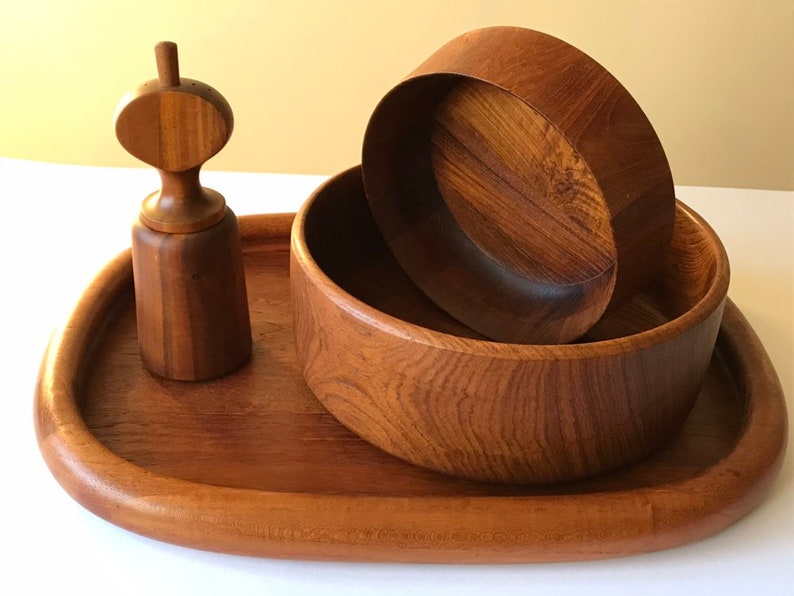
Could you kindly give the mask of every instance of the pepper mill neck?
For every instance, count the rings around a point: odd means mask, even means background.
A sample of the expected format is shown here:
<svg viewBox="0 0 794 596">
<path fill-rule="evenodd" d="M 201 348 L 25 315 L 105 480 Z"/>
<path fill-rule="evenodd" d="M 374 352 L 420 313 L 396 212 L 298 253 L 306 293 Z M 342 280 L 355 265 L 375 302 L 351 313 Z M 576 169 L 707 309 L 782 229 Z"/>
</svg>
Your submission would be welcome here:
<svg viewBox="0 0 794 596">
<path fill-rule="evenodd" d="M 155 48 L 158 78 L 147 82 L 125 96 L 116 110 L 116 134 L 120 143 L 130 154 L 157 169 L 161 178 L 161 190 L 145 198 L 141 208 L 141 219 L 148 226 L 158 231 L 174 233 L 187 233 L 200 231 L 218 223 L 226 214 L 226 202 L 219 193 L 202 187 L 199 180 L 200 169 L 205 162 L 220 151 L 230 138 L 233 127 L 233 116 L 231 108 L 223 96 L 211 87 L 199 81 L 180 77 L 177 48 L 173 42 L 160 42 Z"/>
<path fill-rule="evenodd" d="M 174 172 L 157 169 L 161 179 L 161 190 L 148 196 L 141 205 L 140 214 L 141 220 L 149 227 L 160 232 L 175 233 L 188 233 L 197 232 L 219 223 L 226 216 L 226 203 L 224 197 L 217 192 L 201 186 L 199 178 L 200 167 Z"/>
</svg>

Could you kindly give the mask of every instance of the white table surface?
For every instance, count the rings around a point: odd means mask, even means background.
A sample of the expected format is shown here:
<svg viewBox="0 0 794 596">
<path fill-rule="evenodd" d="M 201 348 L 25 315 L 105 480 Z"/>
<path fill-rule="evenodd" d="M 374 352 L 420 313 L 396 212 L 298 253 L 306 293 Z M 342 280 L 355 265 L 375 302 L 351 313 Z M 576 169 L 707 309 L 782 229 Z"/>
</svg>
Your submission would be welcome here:
<svg viewBox="0 0 794 596">
<path fill-rule="evenodd" d="M 38 452 L 32 421 L 32 399 L 38 367 L 52 329 L 64 319 L 82 289 L 106 261 L 129 245 L 129 228 L 143 197 L 156 188 L 160 180 L 152 170 L 66 166 L 0 158 L 4 213 L 0 239 L 2 286 L 0 316 L 0 352 L 4 430 L 0 435 L 2 527 L 0 531 L 0 594 L 80 591 L 84 594 L 239 594 L 257 593 L 422 594 L 554 594 L 794 594 L 794 462 L 789 455 L 767 499 L 745 519 L 710 539 L 663 552 L 596 562 L 500 566 L 412 565 L 307 562 L 260 559 L 204 552 L 167 544 L 125 531 L 86 511 L 58 486 Z M 794 192 L 678 187 L 678 197 L 704 216 L 722 238 L 731 260 L 732 279 L 729 293 L 760 336 L 778 372 L 789 404 L 794 397 Z M 206 172 L 202 176 L 202 183 L 221 192 L 237 214 L 294 211 L 323 180 L 323 176 Z"/>
</svg>

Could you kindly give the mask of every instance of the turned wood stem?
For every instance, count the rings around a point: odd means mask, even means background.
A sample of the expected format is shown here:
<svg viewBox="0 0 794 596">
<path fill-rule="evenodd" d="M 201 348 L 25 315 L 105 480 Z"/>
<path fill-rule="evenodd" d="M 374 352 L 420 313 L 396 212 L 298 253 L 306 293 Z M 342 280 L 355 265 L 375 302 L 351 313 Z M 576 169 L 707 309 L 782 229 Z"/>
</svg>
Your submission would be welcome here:
<svg viewBox="0 0 794 596">
<path fill-rule="evenodd" d="M 161 194 L 160 203 L 166 201 L 170 203 L 186 203 L 201 199 L 202 191 L 199 174 L 201 165 L 187 170 L 179 172 L 174 172 L 158 169 L 161 180 Z"/>
<path fill-rule="evenodd" d="M 155 53 L 159 84 L 164 87 L 180 86 L 180 80 L 177 45 L 173 42 L 167 41 L 158 43 L 155 47 Z"/>
<path fill-rule="evenodd" d="M 142 204 L 140 213 L 143 223 L 154 230 L 170 233 L 190 233 L 202 231 L 219 223 L 226 214 L 226 203 L 224 197 L 215 191 L 202 187 L 199 180 L 200 166 L 177 172 L 158 169 L 161 179 L 161 191 L 149 196 Z"/>
</svg>

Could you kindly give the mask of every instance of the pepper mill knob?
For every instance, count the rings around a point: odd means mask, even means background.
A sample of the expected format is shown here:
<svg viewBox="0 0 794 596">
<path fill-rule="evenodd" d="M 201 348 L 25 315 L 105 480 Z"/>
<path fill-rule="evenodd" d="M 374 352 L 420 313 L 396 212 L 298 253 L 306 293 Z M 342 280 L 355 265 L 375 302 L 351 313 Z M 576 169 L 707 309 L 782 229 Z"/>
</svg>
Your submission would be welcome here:
<svg viewBox="0 0 794 596">
<path fill-rule="evenodd" d="M 140 211 L 144 220 L 151 228 L 164 232 L 181 233 L 197 231 L 218 223 L 225 216 L 225 201 L 221 195 L 203 188 L 199 185 L 199 171 L 202 165 L 221 150 L 229 140 L 233 129 L 233 113 L 228 103 L 220 93 L 200 81 L 180 78 L 176 43 L 162 42 L 155 47 L 158 79 L 147 82 L 123 98 L 116 112 L 116 135 L 120 143 L 131 155 L 159 170 L 162 183 L 162 190 L 146 199 Z"/>
<path fill-rule="evenodd" d="M 205 380 L 232 372 L 249 360 L 251 349 L 251 335 L 240 239 L 236 218 L 220 193 L 201 186 L 199 176 L 201 166 L 224 147 L 233 132 L 233 116 L 231 108 L 223 96 L 205 83 L 180 77 L 176 43 L 162 42 L 155 47 L 158 76 L 123 97 L 116 111 L 115 127 L 118 140 L 130 154 L 157 169 L 161 178 L 161 189 L 145 198 L 133 228 L 132 251 L 139 342 L 144 366 L 156 374 L 177 380 Z"/>
</svg>

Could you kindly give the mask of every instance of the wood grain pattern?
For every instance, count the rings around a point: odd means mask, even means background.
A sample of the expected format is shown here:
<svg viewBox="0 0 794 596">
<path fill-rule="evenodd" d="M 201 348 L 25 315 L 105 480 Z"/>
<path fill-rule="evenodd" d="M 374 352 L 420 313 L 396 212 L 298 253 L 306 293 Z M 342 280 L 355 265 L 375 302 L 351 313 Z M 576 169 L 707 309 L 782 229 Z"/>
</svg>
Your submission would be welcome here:
<svg viewBox="0 0 794 596">
<path fill-rule="evenodd" d="M 203 231 L 186 234 L 171 234 L 152 230 L 139 219 L 132 228 L 132 256 L 138 314 L 137 320 L 141 358 L 149 370 L 167 378 L 191 381 L 211 379 L 234 371 L 249 360 L 251 352 L 251 333 L 240 239 L 236 216 L 227 208 L 227 214 L 221 222 Z"/>
<path fill-rule="evenodd" d="M 574 47 L 540 32 L 508 27 L 495 27 L 469 32 L 442 47 L 383 98 L 371 116 L 364 139 L 362 165 L 366 195 L 374 217 L 389 247 L 416 285 L 448 313 L 489 338 L 505 342 L 558 343 L 578 339 L 606 310 L 627 300 L 653 276 L 671 238 L 675 204 L 672 178 L 663 149 L 647 117 L 622 85 L 600 65 Z"/>
<path fill-rule="evenodd" d="M 294 350 L 288 274 L 290 216 L 240 217 L 255 341 L 253 361 L 236 373 L 208 383 L 190 384 L 168 381 L 146 373 L 138 357 L 130 255 L 126 253 L 108 265 L 85 292 L 73 314 L 55 334 L 44 358 L 34 403 L 36 430 L 42 455 L 61 486 L 82 505 L 112 523 L 153 538 L 191 547 L 256 556 L 341 560 L 490 563 L 579 560 L 621 556 L 673 547 L 712 535 L 748 514 L 767 494 L 782 461 L 787 436 L 785 404 L 776 375 L 757 337 L 734 305 L 728 302 L 717 347 L 698 399 L 680 434 L 653 456 L 631 466 L 588 480 L 558 485 L 520 487 L 470 482 L 429 472 L 394 459 L 348 432 L 315 400 L 302 379 Z M 368 270 L 373 286 L 404 278 L 402 271 L 385 268 Z"/>
<path fill-rule="evenodd" d="M 585 282 L 608 272 L 612 273 L 609 291 L 603 302 L 609 301 L 614 283 L 614 267 L 617 259 L 608 212 L 593 174 L 554 125 L 518 98 L 495 86 L 476 80 L 464 80 L 447 95 L 436 113 L 431 134 L 431 157 L 437 185 L 451 213 L 463 231 L 479 248 L 511 270 L 549 284 L 566 285 Z"/>
<path fill-rule="evenodd" d="M 231 137 L 234 121 L 232 109 L 222 94 L 204 82 L 187 78 L 180 78 L 176 44 L 162 41 L 155 49 L 159 79 L 147 81 L 123 97 L 116 109 L 115 122 L 116 134 L 120 142 L 129 153 L 148 164 L 161 170 L 178 172 L 194 168 L 201 165 L 221 150 Z"/>
<path fill-rule="evenodd" d="M 346 426 L 392 455 L 434 470 L 477 480 L 519 483 L 560 482 L 600 473 L 643 458 L 674 436 L 692 406 L 709 361 L 720 322 L 729 279 L 728 262 L 723 247 L 709 226 L 681 204 L 678 209 L 675 234 L 658 280 L 645 296 L 604 320 L 595 331 L 599 340 L 571 345 L 534 345 L 488 342 L 431 328 L 435 319 L 425 319 L 426 308 L 405 302 L 374 302 L 365 286 L 380 286 L 367 277 L 354 297 L 349 278 L 356 275 L 359 259 L 346 260 L 354 251 L 375 259 L 388 250 L 372 233 L 359 231 L 375 228 L 367 207 L 359 168 L 354 168 L 330 180 L 300 209 L 293 228 L 291 277 L 297 352 L 306 381 L 319 400 Z M 370 268 L 371 275 L 386 264 L 382 262 Z M 347 247 L 340 252 L 340 238 Z"/>
<path fill-rule="evenodd" d="M 221 94 L 201 82 L 180 78 L 176 44 L 162 41 L 155 49 L 159 79 L 148 82 L 120 102 L 116 117 L 116 134 L 122 146 L 134 156 L 158 169 L 162 183 L 161 189 L 145 198 L 132 232 L 132 247 L 141 357 L 149 370 L 168 378 L 189 381 L 205 380 L 226 374 L 242 366 L 251 356 L 251 335 L 239 233 L 235 216 L 220 193 L 201 186 L 200 167 L 225 145 L 232 131 L 233 119 L 231 109 Z"/>
<path fill-rule="evenodd" d="M 218 223 L 225 215 L 225 201 L 219 193 L 203 188 L 199 181 L 200 167 L 224 147 L 232 134 L 234 119 L 231 107 L 220 93 L 206 84 L 192 79 L 180 78 L 176 44 L 162 41 L 155 49 L 159 78 L 145 83 L 123 97 L 116 109 L 115 122 L 116 135 L 120 143 L 130 154 L 159 170 L 163 187 L 144 201 L 141 211 L 144 222 L 151 228 L 162 232 L 179 233 L 197 232 Z"/>
</svg>

